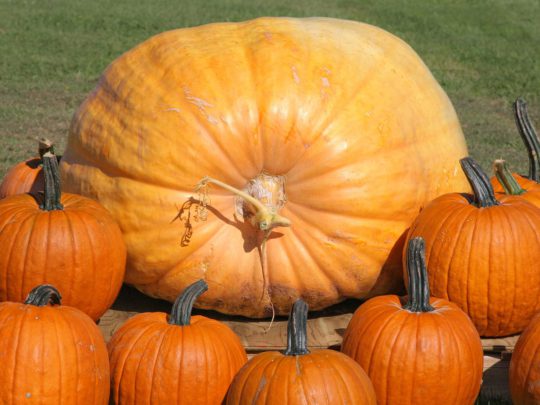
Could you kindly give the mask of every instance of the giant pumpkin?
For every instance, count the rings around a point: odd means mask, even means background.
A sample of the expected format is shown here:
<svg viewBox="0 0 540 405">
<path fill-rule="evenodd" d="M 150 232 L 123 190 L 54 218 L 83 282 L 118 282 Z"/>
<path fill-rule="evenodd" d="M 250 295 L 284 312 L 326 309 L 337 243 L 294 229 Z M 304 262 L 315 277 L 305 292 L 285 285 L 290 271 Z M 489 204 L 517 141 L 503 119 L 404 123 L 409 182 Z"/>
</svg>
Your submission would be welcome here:
<svg viewBox="0 0 540 405">
<path fill-rule="evenodd" d="M 172 300 L 188 285 L 201 277 L 209 283 L 209 292 L 196 303 L 199 307 L 256 317 L 288 313 L 293 302 L 302 297 L 314 311 L 349 297 L 364 297 L 391 290 L 401 283 L 401 236 L 425 203 L 446 192 L 469 190 L 457 160 L 467 154 L 463 134 L 451 103 L 424 63 L 406 43 L 381 29 L 357 22 L 323 18 L 263 18 L 240 23 L 221 23 L 167 32 L 156 36 L 122 55 L 108 67 L 96 88 L 74 116 L 61 169 L 65 189 L 95 198 L 110 210 L 121 225 L 129 251 L 126 281 L 149 295 Z"/>
</svg>

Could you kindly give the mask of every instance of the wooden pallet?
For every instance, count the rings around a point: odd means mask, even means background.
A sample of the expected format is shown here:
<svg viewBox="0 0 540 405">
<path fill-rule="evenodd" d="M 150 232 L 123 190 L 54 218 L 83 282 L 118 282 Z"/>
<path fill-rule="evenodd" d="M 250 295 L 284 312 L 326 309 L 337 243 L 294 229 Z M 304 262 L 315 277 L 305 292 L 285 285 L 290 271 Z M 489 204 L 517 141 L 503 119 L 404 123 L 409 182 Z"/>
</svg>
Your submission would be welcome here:
<svg viewBox="0 0 540 405">
<path fill-rule="evenodd" d="M 286 343 L 287 320 L 283 317 L 276 318 L 272 324 L 268 320 L 256 321 L 241 317 L 228 316 L 212 311 L 195 310 L 193 314 L 200 314 L 220 320 L 225 323 L 240 337 L 250 357 L 260 352 L 272 350 L 284 350 Z M 330 348 L 339 349 L 343 335 L 355 309 L 362 303 L 357 300 L 349 300 L 322 311 L 311 313 L 308 322 L 308 342 L 310 349 Z M 505 398 L 509 400 L 508 382 L 508 368 L 511 355 L 518 336 L 494 339 L 481 339 L 484 350 L 484 373 L 482 390 L 499 398 Z M 127 319 L 141 312 L 170 312 L 171 304 L 164 301 L 152 299 L 143 295 L 134 289 L 126 286 L 122 290 L 117 300 L 111 309 L 100 319 L 99 326 L 107 342 L 112 335 Z"/>
</svg>

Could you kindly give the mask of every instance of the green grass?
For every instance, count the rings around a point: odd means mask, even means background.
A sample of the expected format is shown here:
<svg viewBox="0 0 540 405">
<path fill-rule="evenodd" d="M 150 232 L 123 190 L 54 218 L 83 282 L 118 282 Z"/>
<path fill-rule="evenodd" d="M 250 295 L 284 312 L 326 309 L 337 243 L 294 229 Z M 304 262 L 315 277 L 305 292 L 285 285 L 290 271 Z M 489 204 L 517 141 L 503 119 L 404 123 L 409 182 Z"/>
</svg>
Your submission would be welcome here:
<svg viewBox="0 0 540 405">
<path fill-rule="evenodd" d="M 15 162 L 33 154 L 37 137 L 46 136 L 56 141 L 60 151 L 64 148 L 71 115 L 86 95 L 95 85 L 101 72 L 117 56 L 152 35 L 165 30 L 217 21 L 240 21 L 264 15 L 311 16 L 327 16 L 357 20 L 375 24 L 403 38 L 419 53 L 448 93 L 460 116 L 471 154 L 487 168 L 493 158 L 505 157 L 514 168 L 526 169 L 526 161 L 511 113 L 511 103 L 519 94 L 528 100 L 531 114 L 538 126 L 540 122 L 540 68 L 537 60 L 540 53 L 540 3 L 536 0 L 493 0 L 489 1 L 453 0 L 382 0 L 375 2 L 355 0 L 276 0 L 272 1 L 250 0 L 185 0 L 117 1 L 95 0 L 0 0 L 0 96 L 2 100 L 0 107 L 0 177 Z"/>
</svg>

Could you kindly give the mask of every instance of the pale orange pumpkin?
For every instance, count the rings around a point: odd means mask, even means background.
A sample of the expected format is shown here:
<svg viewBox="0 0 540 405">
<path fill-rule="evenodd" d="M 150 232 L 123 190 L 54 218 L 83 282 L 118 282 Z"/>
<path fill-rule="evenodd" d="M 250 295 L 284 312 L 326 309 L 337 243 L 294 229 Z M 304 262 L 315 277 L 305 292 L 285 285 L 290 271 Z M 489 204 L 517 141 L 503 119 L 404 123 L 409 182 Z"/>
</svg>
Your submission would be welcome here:
<svg viewBox="0 0 540 405">
<path fill-rule="evenodd" d="M 365 297 L 389 291 L 402 285 L 401 264 L 402 235 L 422 206 L 442 193 L 470 190 L 457 161 L 467 153 L 463 135 L 451 102 L 416 53 L 406 43 L 379 28 L 357 22 L 323 18 L 263 18 L 240 23 L 221 23 L 167 32 L 156 36 L 121 56 L 109 66 L 96 88 L 75 115 L 61 167 L 65 189 L 95 198 L 108 208 L 120 224 L 129 250 L 126 281 L 149 295 L 172 301 L 191 282 L 204 277 L 210 287 L 197 306 L 255 317 L 288 313 L 293 302 L 302 297 L 314 311 L 350 297 Z"/>
</svg>

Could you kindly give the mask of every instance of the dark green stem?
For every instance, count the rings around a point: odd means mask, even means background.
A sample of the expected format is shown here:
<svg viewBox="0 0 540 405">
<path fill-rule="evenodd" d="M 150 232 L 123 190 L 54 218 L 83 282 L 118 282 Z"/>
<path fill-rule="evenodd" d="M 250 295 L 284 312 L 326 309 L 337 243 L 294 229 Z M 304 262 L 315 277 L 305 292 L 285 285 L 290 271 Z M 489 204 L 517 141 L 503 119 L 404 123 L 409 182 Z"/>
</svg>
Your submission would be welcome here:
<svg viewBox="0 0 540 405">
<path fill-rule="evenodd" d="M 425 243 L 423 237 L 417 237 L 410 240 L 407 247 L 407 270 L 409 286 L 408 302 L 402 307 L 412 312 L 429 312 L 435 310 L 430 304 L 430 292 L 425 259 Z"/>
<path fill-rule="evenodd" d="M 61 305 L 61 295 L 57 289 L 51 285 L 45 284 L 36 287 L 29 293 L 24 303 L 27 304 L 37 306 L 45 306 L 49 304 L 56 305 Z"/>
<path fill-rule="evenodd" d="M 499 159 L 495 160 L 493 165 L 494 167 L 495 176 L 504 189 L 507 195 L 520 195 L 526 192 L 519 184 L 514 177 L 508 168 L 505 160 Z"/>
<path fill-rule="evenodd" d="M 201 279 L 187 287 L 177 299 L 173 305 L 169 318 L 168 323 L 173 325 L 184 326 L 190 325 L 191 317 L 193 306 L 198 297 L 208 290 L 208 286 L 206 282 Z"/>
<path fill-rule="evenodd" d="M 527 150 L 529 159 L 529 173 L 528 178 L 537 182 L 540 182 L 540 140 L 539 140 L 535 129 L 530 120 L 527 109 L 527 104 L 524 99 L 518 98 L 514 104 L 515 117 L 518 130 Z"/>
<path fill-rule="evenodd" d="M 307 322 L 308 306 L 306 302 L 300 299 L 293 304 L 289 318 L 287 328 L 287 348 L 284 353 L 286 355 L 292 356 L 308 354 L 309 352 L 307 345 Z"/>
<path fill-rule="evenodd" d="M 40 209 L 47 211 L 58 210 L 62 210 L 63 206 L 60 201 L 61 197 L 61 191 L 59 170 L 57 158 L 51 151 L 47 151 L 42 157 L 45 188 L 43 203 L 40 205 Z"/>
<path fill-rule="evenodd" d="M 461 166 L 473 190 L 475 198 L 475 204 L 481 208 L 485 208 L 498 205 L 500 204 L 495 197 L 493 188 L 489 179 L 480 166 L 470 157 L 467 157 L 460 160 Z"/>
</svg>

